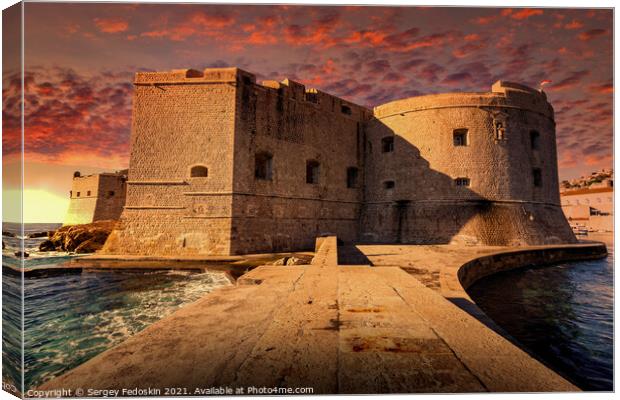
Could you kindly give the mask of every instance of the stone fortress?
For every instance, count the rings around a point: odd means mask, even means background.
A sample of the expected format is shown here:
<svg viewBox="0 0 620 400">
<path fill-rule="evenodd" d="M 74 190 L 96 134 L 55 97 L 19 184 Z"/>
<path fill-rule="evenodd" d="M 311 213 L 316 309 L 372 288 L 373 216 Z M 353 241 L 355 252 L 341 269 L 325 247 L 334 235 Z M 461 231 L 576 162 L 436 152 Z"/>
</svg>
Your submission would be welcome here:
<svg viewBox="0 0 620 400">
<path fill-rule="evenodd" d="M 488 245 L 533 245 L 577 242 L 560 208 L 558 181 L 554 113 L 544 93 L 518 84 L 498 80 L 487 93 L 454 93 L 422 96 L 395 101 L 369 109 L 289 80 L 257 83 L 254 75 L 237 68 L 136 73 L 130 160 L 126 201 L 119 223 L 101 251 L 108 254 L 190 255 L 227 255 L 312 249 L 317 236 L 337 235 L 343 242 Z"/>
<path fill-rule="evenodd" d="M 94 221 L 107 220 L 118 220 L 125 204 L 126 190 L 127 170 L 123 170 L 110 173 L 105 173 L 86 175 L 82 176 L 79 171 L 75 171 L 72 182 L 72 188 L 69 194 L 70 198 L 69 207 L 63 225 L 73 225 L 90 223 Z"/>
</svg>

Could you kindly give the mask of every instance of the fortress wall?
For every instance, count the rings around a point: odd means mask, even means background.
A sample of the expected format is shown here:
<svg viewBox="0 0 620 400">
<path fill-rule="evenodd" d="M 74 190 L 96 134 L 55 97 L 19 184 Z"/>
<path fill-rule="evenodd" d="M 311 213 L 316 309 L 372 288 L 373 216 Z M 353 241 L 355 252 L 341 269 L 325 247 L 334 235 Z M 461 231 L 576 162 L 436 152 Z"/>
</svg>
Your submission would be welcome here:
<svg viewBox="0 0 620 400">
<path fill-rule="evenodd" d="M 234 164 L 235 168 L 233 210 L 233 253 L 242 253 L 264 251 L 281 251 L 313 248 L 315 237 L 324 234 L 334 234 L 346 241 L 355 241 L 357 236 L 363 184 L 363 134 L 360 120 L 371 115 L 368 110 L 317 91 L 311 92 L 315 97 L 309 102 L 304 85 L 287 80 L 282 83 L 266 82 L 264 86 L 250 84 L 242 87 L 238 94 Z M 272 155 L 272 180 L 256 179 L 255 174 L 255 156 L 262 151 Z M 319 184 L 306 183 L 306 160 L 315 160 L 320 163 Z M 347 189 L 347 170 L 351 166 L 359 170 L 356 187 Z M 342 105 L 349 108 L 350 114 L 343 113 Z"/>
<path fill-rule="evenodd" d="M 236 86 L 241 73 L 236 67 L 201 71 L 181 70 L 165 73 L 136 73 L 131 146 L 131 152 L 126 205 L 121 218 L 120 228 L 112 233 L 102 252 L 159 255 L 228 254 L 230 249 L 233 155 L 231 151 L 234 139 Z M 190 177 L 191 168 L 198 165 L 208 167 L 208 177 Z"/>
<path fill-rule="evenodd" d="M 98 193 L 98 198 L 94 213 L 93 220 L 118 220 L 125 204 L 126 196 L 126 174 L 100 174 L 97 191 Z"/>
<path fill-rule="evenodd" d="M 99 175 L 91 175 L 87 176 L 73 177 L 68 210 L 62 225 L 70 225 L 85 224 L 93 222 L 95 217 L 95 211 L 97 207 L 97 201 L 99 190 Z"/>
<path fill-rule="evenodd" d="M 544 93 L 516 84 L 501 81 L 493 85 L 491 93 L 457 93 L 425 96 L 400 100 L 369 110 L 289 80 L 256 84 L 255 76 L 236 68 L 136 73 L 130 165 L 125 206 L 118 229 L 112 233 L 103 251 L 109 253 L 165 255 L 216 255 L 312 249 L 316 235 L 335 235 L 346 241 L 491 244 L 506 245 L 575 242 L 575 238 L 559 207 L 554 115 Z M 257 154 L 271 157 L 269 177 L 256 177 Z M 306 183 L 306 162 L 312 160 L 320 164 L 318 184 Z M 467 129 L 467 146 L 454 146 L 454 129 Z M 347 168 L 359 169 L 354 187 L 347 187 Z M 382 138 L 393 137 L 395 151 L 383 152 Z M 208 167 L 207 177 L 190 176 L 194 166 Z M 469 178 L 469 185 L 456 185 L 456 178 Z M 534 129 L 539 135 L 533 148 L 531 134 Z"/>
<path fill-rule="evenodd" d="M 543 94 L 531 90 L 512 93 L 509 88 L 494 86 L 495 94 L 464 94 L 424 96 L 390 103 L 375 109 L 376 118 L 367 125 L 368 152 L 366 162 L 366 201 L 361 226 L 361 240 L 386 242 L 441 243 L 459 242 L 502 245 L 571 242 L 575 239 L 559 208 L 557 167 L 553 113 Z M 453 130 L 468 129 L 468 146 L 454 146 Z M 394 152 L 382 153 L 381 139 L 394 135 Z M 532 148 L 530 134 L 533 129 L 540 133 L 536 149 Z M 533 168 L 541 169 L 541 187 L 534 184 Z M 455 178 L 469 178 L 470 186 L 456 186 Z M 383 183 L 388 180 L 395 183 L 394 189 L 386 189 Z M 503 132 L 498 132 L 498 121 L 503 128 Z"/>
</svg>

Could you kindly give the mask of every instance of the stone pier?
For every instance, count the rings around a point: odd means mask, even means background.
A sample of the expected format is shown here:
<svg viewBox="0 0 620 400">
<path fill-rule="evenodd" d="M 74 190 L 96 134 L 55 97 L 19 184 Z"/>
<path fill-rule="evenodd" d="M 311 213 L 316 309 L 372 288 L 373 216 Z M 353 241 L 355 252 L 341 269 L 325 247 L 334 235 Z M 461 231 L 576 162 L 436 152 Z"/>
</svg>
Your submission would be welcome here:
<svg viewBox="0 0 620 400">
<path fill-rule="evenodd" d="M 261 266 L 242 276 L 234 287 L 223 288 L 209 294 L 62 376 L 44 384 L 41 389 L 63 388 L 68 389 L 183 388 L 182 394 L 205 394 L 204 390 L 214 387 L 242 388 L 246 394 L 249 387 L 274 387 L 295 389 L 310 387 L 314 393 L 389 393 L 522 392 L 573 391 L 580 390 L 487 326 L 476 317 L 442 295 L 441 284 L 434 289 L 432 280 L 424 283 L 398 266 L 376 266 L 383 259 L 373 252 L 382 246 L 348 249 L 362 253 L 360 259 L 376 265 L 339 265 L 336 237 L 321 238 L 312 264 L 305 266 Z M 477 249 L 475 257 L 465 252 L 465 260 L 499 253 L 497 248 Z M 604 246 L 583 245 L 580 254 L 604 252 Z M 440 271 L 434 279 L 440 282 L 458 275 L 458 271 Z M 418 251 L 436 251 L 430 246 L 410 246 Z M 555 247 L 560 252 L 577 246 Z M 539 254 L 542 248 L 529 249 L 531 254 Z M 453 295 L 460 292 L 453 286 L 448 292 Z M 552 247 L 543 250 L 551 255 Z"/>
</svg>

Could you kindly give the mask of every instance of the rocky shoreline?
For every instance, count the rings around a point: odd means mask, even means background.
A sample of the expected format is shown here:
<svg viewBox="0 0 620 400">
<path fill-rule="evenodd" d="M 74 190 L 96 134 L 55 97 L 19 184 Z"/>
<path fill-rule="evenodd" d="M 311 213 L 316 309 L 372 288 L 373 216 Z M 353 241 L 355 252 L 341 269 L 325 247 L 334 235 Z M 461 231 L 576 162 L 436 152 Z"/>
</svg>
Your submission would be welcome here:
<svg viewBox="0 0 620 400">
<path fill-rule="evenodd" d="M 50 231 L 48 234 L 49 239 L 42 242 L 39 246 L 39 251 L 59 251 L 74 252 L 79 254 L 88 253 L 92 253 L 102 248 L 107 238 L 115 226 L 117 221 L 109 220 L 105 221 L 99 221 L 88 224 L 64 226 L 54 231 Z"/>
</svg>

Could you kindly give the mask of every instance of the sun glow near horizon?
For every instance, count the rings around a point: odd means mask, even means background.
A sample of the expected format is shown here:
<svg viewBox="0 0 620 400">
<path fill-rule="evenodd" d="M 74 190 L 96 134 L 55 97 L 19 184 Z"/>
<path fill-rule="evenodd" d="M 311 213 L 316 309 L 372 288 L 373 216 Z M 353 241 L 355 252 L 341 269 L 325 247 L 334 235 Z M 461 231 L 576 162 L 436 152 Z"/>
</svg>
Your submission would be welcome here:
<svg viewBox="0 0 620 400">
<path fill-rule="evenodd" d="M 38 189 L 27 189 L 23 191 L 23 223 L 60 223 L 63 221 L 69 205 L 69 200 L 46 190 Z M 19 200 L 20 196 L 20 190 L 16 189 L 4 190 L 3 213 L 6 222 L 19 222 L 20 208 Z"/>
</svg>

